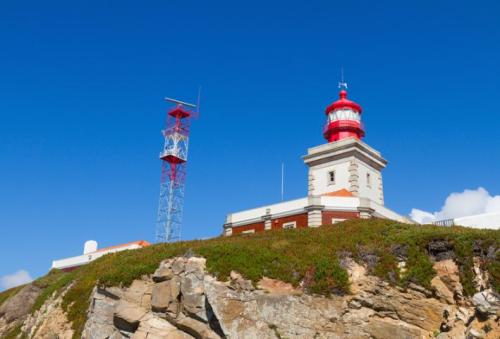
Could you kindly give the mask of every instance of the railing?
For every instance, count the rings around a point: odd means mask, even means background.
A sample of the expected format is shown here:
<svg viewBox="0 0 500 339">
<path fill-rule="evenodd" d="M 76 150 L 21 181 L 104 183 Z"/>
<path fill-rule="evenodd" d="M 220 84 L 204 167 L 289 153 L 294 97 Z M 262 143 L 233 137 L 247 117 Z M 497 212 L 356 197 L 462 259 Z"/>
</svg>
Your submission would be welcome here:
<svg viewBox="0 0 500 339">
<path fill-rule="evenodd" d="M 325 132 L 332 129 L 342 128 L 351 129 L 361 129 L 363 132 L 365 129 L 365 127 L 363 123 L 355 120 L 336 120 L 338 121 L 333 121 L 326 124 L 323 129 L 323 132 Z"/>
<path fill-rule="evenodd" d="M 450 227 L 455 225 L 454 223 L 454 219 L 442 219 L 444 220 L 440 220 L 433 222 L 433 224 L 439 226 Z"/>
</svg>

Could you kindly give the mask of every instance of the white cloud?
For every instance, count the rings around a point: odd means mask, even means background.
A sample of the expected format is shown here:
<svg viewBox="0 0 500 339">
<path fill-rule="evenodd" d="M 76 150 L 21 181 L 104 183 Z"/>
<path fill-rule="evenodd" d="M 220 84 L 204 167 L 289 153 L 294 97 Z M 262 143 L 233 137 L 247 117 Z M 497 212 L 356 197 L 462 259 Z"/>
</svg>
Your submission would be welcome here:
<svg viewBox="0 0 500 339">
<path fill-rule="evenodd" d="M 7 275 L 0 277 L 0 290 L 5 289 L 7 289 L 21 285 L 31 282 L 33 280 L 29 273 L 24 270 L 20 270 L 15 273 L 10 275 Z"/>
<path fill-rule="evenodd" d="M 448 219 L 485 213 L 496 212 L 500 212 L 500 195 L 492 196 L 482 187 L 480 187 L 475 190 L 469 190 L 467 189 L 462 192 L 455 192 L 450 194 L 446 199 L 440 211 L 432 212 L 433 213 L 413 208 L 409 216 L 414 220 L 420 223 L 430 223 L 437 220 Z"/>
</svg>

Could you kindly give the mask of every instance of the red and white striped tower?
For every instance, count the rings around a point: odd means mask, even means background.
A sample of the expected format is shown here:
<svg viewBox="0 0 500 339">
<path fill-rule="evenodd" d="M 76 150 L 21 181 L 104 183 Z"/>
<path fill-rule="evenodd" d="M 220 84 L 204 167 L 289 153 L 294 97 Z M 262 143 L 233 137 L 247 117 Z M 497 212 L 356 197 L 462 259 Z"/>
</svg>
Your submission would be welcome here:
<svg viewBox="0 0 500 339">
<path fill-rule="evenodd" d="M 341 83 L 341 89 L 339 93 L 339 99 L 326 108 L 325 112 L 327 116 L 327 123 L 324 129 L 324 137 L 328 142 L 332 142 L 348 138 L 362 139 L 365 134 L 364 127 L 361 121 L 361 116 L 362 110 L 361 106 L 354 102 L 347 99 L 347 92 L 345 88 L 347 87 L 345 83 Z"/>
<path fill-rule="evenodd" d="M 165 100 L 175 103 L 175 107 L 167 112 L 167 120 L 166 127 L 162 132 L 164 139 L 164 146 L 159 156 L 162 161 L 162 166 L 159 203 L 156 232 L 156 242 L 169 242 L 181 240 L 181 228 L 185 187 L 186 170 L 188 151 L 190 127 L 190 119 L 198 113 L 194 111 L 195 105 L 172 99 L 166 98 Z"/>
</svg>

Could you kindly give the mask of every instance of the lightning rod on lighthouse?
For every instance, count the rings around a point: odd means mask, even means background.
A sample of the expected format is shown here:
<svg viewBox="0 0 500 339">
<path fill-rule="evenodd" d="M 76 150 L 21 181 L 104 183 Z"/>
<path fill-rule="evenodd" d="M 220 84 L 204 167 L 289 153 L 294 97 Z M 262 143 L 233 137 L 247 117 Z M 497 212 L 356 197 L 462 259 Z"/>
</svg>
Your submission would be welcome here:
<svg viewBox="0 0 500 339">
<path fill-rule="evenodd" d="M 166 126 L 162 133 L 164 137 L 164 145 L 159 157 L 162 163 L 159 202 L 156 230 L 156 242 L 172 242 L 181 240 L 181 230 L 183 209 L 185 188 L 186 168 L 188 157 L 188 150 L 191 118 L 196 117 L 198 113 L 196 105 L 170 98 L 165 98 L 166 101 L 176 105 L 167 112 Z"/>
</svg>

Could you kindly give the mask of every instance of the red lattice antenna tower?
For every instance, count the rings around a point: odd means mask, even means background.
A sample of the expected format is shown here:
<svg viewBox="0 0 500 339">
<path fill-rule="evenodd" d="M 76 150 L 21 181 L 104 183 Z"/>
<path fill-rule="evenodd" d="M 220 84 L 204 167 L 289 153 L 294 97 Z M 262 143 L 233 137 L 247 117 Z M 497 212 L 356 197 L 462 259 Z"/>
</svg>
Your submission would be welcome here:
<svg viewBox="0 0 500 339">
<path fill-rule="evenodd" d="M 190 127 L 190 122 L 191 118 L 198 116 L 197 105 L 192 104 L 169 98 L 165 98 L 166 101 L 175 104 L 175 107 L 169 110 L 167 114 L 166 128 L 162 132 L 164 139 L 164 145 L 159 157 L 162 161 L 160 192 L 156 231 L 156 242 L 168 242 L 179 241 L 181 238 L 181 230 L 185 188 L 186 170 L 188 155 L 188 151 Z"/>
</svg>

